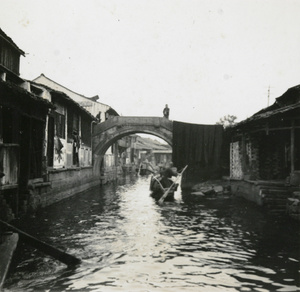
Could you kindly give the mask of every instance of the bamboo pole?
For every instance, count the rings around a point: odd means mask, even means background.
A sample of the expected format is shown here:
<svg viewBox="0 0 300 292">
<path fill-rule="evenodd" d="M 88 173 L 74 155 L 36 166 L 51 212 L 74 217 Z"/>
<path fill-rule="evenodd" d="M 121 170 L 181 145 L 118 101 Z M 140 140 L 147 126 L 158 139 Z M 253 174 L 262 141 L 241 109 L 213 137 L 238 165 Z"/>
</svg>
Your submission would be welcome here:
<svg viewBox="0 0 300 292">
<path fill-rule="evenodd" d="M 51 256 L 60 261 L 68 266 L 73 266 L 81 264 L 81 260 L 52 246 L 42 241 L 41 241 L 34 237 L 5 222 L 1 220 L 0 219 L 0 224 L 15 232 L 19 233 L 20 240 L 22 240 L 32 246 L 38 249 L 46 254 Z"/>
<path fill-rule="evenodd" d="M 159 200 L 158 203 L 161 204 L 162 204 L 167 196 L 170 192 L 172 188 L 176 183 L 179 177 L 181 177 L 183 173 L 186 169 L 188 166 L 187 164 L 177 178 L 172 184 L 166 191 Z"/>
</svg>

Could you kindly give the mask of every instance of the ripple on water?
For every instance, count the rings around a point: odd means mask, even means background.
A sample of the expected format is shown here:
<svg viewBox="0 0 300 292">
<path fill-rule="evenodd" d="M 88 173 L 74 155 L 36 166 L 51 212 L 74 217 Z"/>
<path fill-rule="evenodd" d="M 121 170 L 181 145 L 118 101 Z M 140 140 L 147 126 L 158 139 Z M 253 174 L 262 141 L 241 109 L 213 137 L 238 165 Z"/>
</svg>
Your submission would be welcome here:
<svg viewBox="0 0 300 292">
<path fill-rule="evenodd" d="M 12 291 L 32 291 L 36 290 L 61 291 L 69 290 L 84 291 L 180 291 L 294 291 L 300 284 L 295 275 L 299 276 L 299 253 L 296 249 L 299 245 L 298 234 L 290 236 L 286 239 L 284 228 L 270 232 L 274 223 L 256 207 L 236 200 L 215 198 L 214 200 L 196 199 L 187 197 L 159 206 L 149 195 L 149 178 L 140 178 L 135 182 L 120 186 L 111 185 L 96 191 L 91 191 L 48 208 L 46 213 L 36 223 L 37 232 L 45 238 L 51 239 L 55 245 L 68 247 L 68 252 L 83 259 L 83 264 L 74 269 L 67 269 L 61 264 L 36 252 L 25 251 L 23 260 L 12 272 L 6 286 Z"/>
</svg>

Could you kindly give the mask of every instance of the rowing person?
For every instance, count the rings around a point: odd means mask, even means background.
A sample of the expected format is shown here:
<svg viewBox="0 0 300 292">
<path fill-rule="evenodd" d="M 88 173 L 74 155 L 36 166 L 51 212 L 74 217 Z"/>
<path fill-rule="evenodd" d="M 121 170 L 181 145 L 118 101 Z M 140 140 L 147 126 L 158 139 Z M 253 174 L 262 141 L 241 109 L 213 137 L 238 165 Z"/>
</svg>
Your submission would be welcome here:
<svg viewBox="0 0 300 292">
<path fill-rule="evenodd" d="M 166 167 L 162 169 L 161 174 L 160 172 L 161 177 L 160 181 L 163 187 L 165 188 L 169 188 L 173 183 L 172 177 L 174 176 L 174 177 L 178 176 L 177 168 L 175 166 L 174 168 L 173 162 L 169 162 Z M 177 189 L 178 183 L 174 189 L 175 190 Z"/>
</svg>

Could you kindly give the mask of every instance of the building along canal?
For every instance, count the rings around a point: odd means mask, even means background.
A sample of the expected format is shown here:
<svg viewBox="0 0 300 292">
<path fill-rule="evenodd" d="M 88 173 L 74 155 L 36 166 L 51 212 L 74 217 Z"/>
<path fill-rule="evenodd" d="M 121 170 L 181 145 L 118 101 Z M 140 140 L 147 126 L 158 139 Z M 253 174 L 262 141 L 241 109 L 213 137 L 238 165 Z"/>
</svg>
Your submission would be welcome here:
<svg viewBox="0 0 300 292">
<path fill-rule="evenodd" d="M 127 177 L 114 184 L 106 185 L 72 197 L 43 209 L 35 217 L 24 220 L 18 224 L 20 228 L 36 237 L 77 257 L 82 259 L 82 264 L 74 268 L 68 268 L 64 265 L 32 248 L 19 243 L 7 280 L 4 287 L 5 291 L 186 291 L 299 291 L 299 223 L 267 214 L 261 207 L 234 196 L 201 197 L 188 193 L 175 195 L 175 201 L 158 205 L 149 194 L 149 177 Z"/>
</svg>

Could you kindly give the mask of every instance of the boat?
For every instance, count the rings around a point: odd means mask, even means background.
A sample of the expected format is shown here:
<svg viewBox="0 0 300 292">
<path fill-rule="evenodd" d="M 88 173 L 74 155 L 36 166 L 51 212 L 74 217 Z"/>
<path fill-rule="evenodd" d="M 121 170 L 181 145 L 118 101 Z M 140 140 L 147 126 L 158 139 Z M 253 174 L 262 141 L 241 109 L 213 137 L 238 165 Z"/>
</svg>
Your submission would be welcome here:
<svg viewBox="0 0 300 292">
<path fill-rule="evenodd" d="M 148 175 L 153 174 L 154 170 L 153 172 L 153 168 L 152 166 L 149 162 L 145 161 L 146 162 L 141 162 L 139 169 L 139 173 L 141 176 L 145 176 Z"/>
<path fill-rule="evenodd" d="M 182 177 L 183 172 L 185 171 L 188 166 L 186 165 L 181 172 L 177 173 L 177 169 L 172 167 L 171 168 L 167 168 L 165 171 L 151 177 L 150 186 L 151 196 L 156 199 L 158 200 L 159 204 L 162 204 L 165 200 L 170 201 L 174 200 L 174 194 L 177 190 L 180 181 Z M 170 179 L 173 175 L 177 178 L 174 180 Z"/>
<path fill-rule="evenodd" d="M 151 178 L 150 182 L 150 186 L 151 196 L 156 199 L 158 200 L 164 195 L 167 190 L 171 187 L 171 188 L 166 197 L 165 200 L 170 201 L 174 200 L 174 194 L 178 187 L 178 183 L 173 183 L 175 182 L 171 179 L 163 179 L 163 177 L 159 175 L 153 175 Z"/>
</svg>

